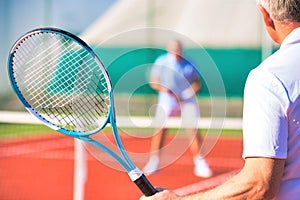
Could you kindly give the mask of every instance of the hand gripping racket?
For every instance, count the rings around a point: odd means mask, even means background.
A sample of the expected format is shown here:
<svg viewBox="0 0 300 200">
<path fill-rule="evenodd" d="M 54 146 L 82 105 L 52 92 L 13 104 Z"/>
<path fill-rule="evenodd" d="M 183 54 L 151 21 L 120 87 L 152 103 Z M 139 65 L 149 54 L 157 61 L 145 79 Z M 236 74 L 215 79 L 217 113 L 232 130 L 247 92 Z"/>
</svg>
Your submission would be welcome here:
<svg viewBox="0 0 300 200">
<path fill-rule="evenodd" d="M 86 43 L 76 36 L 63 30 L 52 28 L 39 28 L 31 31 L 22 36 L 14 45 L 11 50 L 8 61 L 8 72 L 11 84 L 16 94 L 27 110 L 49 127 L 61 133 L 80 139 L 93 145 L 99 148 L 114 158 L 126 171 L 131 179 L 146 196 L 151 196 L 157 192 L 142 172 L 136 167 L 127 154 L 123 146 L 117 130 L 115 116 L 112 85 L 107 71 L 98 57 Z M 109 122 L 112 127 L 116 143 L 120 152 L 121 156 L 106 146 L 97 141 L 92 139 L 90 135 L 95 134 L 105 127 Z"/>
</svg>

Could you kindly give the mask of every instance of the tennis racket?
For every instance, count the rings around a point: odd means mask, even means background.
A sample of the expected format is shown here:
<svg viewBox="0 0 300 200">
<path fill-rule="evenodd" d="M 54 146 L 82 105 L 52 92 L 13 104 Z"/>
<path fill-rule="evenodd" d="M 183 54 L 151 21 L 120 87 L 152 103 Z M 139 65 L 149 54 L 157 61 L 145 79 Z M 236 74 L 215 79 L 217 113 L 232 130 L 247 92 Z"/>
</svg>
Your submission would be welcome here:
<svg viewBox="0 0 300 200">
<path fill-rule="evenodd" d="M 151 196 L 157 192 L 143 173 L 139 170 L 128 156 L 119 136 L 116 121 L 114 108 L 113 91 L 109 76 L 104 66 L 98 57 L 88 45 L 82 40 L 76 36 L 66 31 L 55 28 L 39 28 L 31 31 L 22 36 L 13 46 L 10 52 L 8 60 L 8 73 L 11 84 L 14 91 L 26 109 L 46 125 L 55 130 L 66 135 L 74 137 L 91 144 L 99 148 L 114 158 L 126 171 L 131 179 L 146 196 Z M 114 136 L 120 155 L 101 143 L 89 137 L 101 130 L 110 122 Z"/>
</svg>

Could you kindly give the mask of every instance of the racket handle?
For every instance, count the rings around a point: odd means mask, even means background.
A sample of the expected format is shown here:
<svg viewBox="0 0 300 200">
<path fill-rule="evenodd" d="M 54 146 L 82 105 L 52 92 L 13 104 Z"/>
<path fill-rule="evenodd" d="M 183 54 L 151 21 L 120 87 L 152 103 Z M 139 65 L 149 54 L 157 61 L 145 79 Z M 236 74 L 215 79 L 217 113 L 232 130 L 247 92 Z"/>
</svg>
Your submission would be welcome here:
<svg viewBox="0 0 300 200">
<path fill-rule="evenodd" d="M 144 174 L 141 176 L 136 180 L 134 182 L 139 188 L 143 193 L 146 196 L 151 196 L 158 192 L 152 185 L 149 180 L 148 180 Z"/>
</svg>

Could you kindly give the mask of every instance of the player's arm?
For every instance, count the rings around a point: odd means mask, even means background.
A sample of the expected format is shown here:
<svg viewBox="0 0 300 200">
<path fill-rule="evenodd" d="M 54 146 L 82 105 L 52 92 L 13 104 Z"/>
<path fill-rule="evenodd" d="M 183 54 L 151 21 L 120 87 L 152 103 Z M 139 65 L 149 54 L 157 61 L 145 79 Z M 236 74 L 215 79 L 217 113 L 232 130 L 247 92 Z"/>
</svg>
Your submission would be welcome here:
<svg viewBox="0 0 300 200">
<path fill-rule="evenodd" d="M 285 160 L 281 159 L 259 158 L 248 158 L 245 160 L 245 164 L 242 170 L 235 176 L 223 184 L 213 189 L 203 193 L 197 193 L 193 195 L 182 197 L 177 197 L 174 193 L 170 191 L 166 191 L 160 192 L 152 197 L 141 199 L 146 200 L 158 199 L 162 200 L 166 199 L 187 200 L 216 200 L 220 199 L 229 200 L 250 199 L 257 200 L 270 200 L 274 198 L 278 192 L 280 185 L 284 167 Z"/>
<path fill-rule="evenodd" d="M 160 83 L 159 78 L 157 77 L 151 77 L 150 80 L 150 86 L 155 90 L 159 92 L 171 93 L 170 89 L 169 89 L 165 87 L 161 84 Z"/>
<path fill-rule="evenodd" d="M 214 199 L 262 199 L 266 200 L 273 199 L 276 195 L 278 193 L 283 173 L 285 160 L 281 159 L 259 158 L 246 158 L 244 168 L 235 176 L 220 186 L 214 189 L 198 195 L 196 194 L 192 196 L 184 198 L 184 200 L 193 199 L 207 199 L 205 200 Z"/>
<path fill-rule="evenodd" d="M 196 79 L 191 83 L 189 87 L 184 90 L 181 95 L 182 95 L 181 98 L 184 99 L 188 99 L 192 97 L 201 89 L 202 85 L 201 80 L 198 78 Z"/>
<path fill-rule="evenodd" d="M 191 87 L 195 94 L 199 91 L 200 91 L 201 87 L 202 87 L 202 83 L 200 79 L 201 78 L 198 78 L 196 79 L 192 82 Z"/>
</svg>

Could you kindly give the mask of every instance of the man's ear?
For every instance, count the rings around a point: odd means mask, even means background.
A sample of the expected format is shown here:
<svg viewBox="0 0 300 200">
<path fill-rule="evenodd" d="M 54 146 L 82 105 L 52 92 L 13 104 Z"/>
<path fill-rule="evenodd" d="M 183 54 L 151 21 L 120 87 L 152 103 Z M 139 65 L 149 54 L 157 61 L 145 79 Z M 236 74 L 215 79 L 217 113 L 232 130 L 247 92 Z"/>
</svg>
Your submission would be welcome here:
<svg viewBox="0 0 300 200">
<path fill-rule="evenodd" d="M 278 37 L 276 28 L 275 24 L 268 11 L 261 5 L 259 5 L 259 9 L 262 15 L 266 28 L 267 31 L 272 39 L 276 42 L 278 42 Z"/>
<path fill-rule="evenodd" d="M 268 11 L 261 5 L 259 5 L 259 9 L 263 17 L 264 22 L 266 26 L 271 28 L 274 29 L 275 29 L 275 26 L 273 20 L 270 15 Z"/>
</svg>

